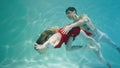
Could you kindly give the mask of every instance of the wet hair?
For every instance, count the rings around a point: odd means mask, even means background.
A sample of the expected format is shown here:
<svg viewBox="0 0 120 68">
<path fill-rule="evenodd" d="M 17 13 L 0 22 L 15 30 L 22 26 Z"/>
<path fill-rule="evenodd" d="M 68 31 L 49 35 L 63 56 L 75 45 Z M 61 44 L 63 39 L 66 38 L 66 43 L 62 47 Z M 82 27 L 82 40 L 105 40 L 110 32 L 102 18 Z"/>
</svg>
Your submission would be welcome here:
<svg viewBox="0 0 120 68">
<path fill-rule="evenodd" d="M 68 7 L 65 12 L 66 12 L 66 15 L 68 11 L 75 11 L 76 15 L 77 14 L 77 10 L 73 7 Z"/>
</svg>

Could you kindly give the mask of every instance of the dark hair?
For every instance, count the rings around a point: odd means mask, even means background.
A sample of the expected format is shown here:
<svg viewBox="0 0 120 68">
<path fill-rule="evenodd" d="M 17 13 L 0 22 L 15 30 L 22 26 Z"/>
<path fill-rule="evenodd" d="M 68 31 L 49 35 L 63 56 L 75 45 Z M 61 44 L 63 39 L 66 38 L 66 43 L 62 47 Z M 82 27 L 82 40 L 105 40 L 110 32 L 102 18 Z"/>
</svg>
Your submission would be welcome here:
<svg viewBox="0 0 120 68">
<path fill-rule="evenodd" d="M 73 7 L 68 7 L 65 12 L 66 12 L 66 15 L 68 11 L 75 11 L 76 15 L 77 14 L 77 10 Z"/>
</svg>

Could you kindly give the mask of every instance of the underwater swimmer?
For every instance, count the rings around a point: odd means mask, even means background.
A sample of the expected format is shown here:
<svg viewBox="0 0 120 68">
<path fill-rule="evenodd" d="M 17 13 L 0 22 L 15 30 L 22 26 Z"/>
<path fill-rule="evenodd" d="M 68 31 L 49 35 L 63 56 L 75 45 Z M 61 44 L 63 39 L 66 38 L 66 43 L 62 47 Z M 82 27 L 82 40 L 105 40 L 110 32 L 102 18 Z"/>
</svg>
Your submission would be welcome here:
<svg viewBox="0 0 120 68">
<path fill-rule="evenodd" d="M 77 14 L 77 10 L 73 7 L 68 7 L 66 10 L 66 14 L 68 18 L 73 20 L 75 22 L 80 20 L 81 19 L 85 18 L 89 21 L 85 22 L 82 22 L 80 26 L 82 30 L 86 33 L 86 35 L 94 39 L 95 41 L 95 42 L 99 43 L 100 42 L 104 42 L 110 44 L 110 45 L 118 50 L 119 53 L 120 51 L 120 47 L 113 42 L 107 35 L 99 30 L 100 29 L 95 28 L 95 27 L 92 23 L 89 17 L 85 14 L 78 16 Z M 94 50 L 94 48 L 90 46 L 88 47 L 92 49 L 93 49 L 93 50 L 102 62 L 108 66 L 110 68 L 111 68 L 111 64 L 109 62 L 105 61 L 105 60 L 102 55 L 101 52 L 100 46 L 99 45 L 98 50 Z M 76 27 L 74 26 L 69 26 L 70 28 L 69 29 L 65 29 L 64 32 L 65 33 L 69 31 L 72 27 Z"/>
<path fill-rule="evenodd" d="M 89 17 L 85 14 L 83 14 L 79 16 L 77 14 L 77 10 L 73 7 L 68 7 L 65 12 L 66 12 L 66 14 L 68 18 L 73 20 L 74 22 L 78 21 L 83 18 L 89 19 L 88 20 L 88 22 L 85 22 L 81 23 L 80 28 L 81 26 L 81 28 L 88 36 L 94 38 L 92 39 L 96 39 L 94 40 L 99 43 L 102 42 L 106 43 L 110 45 L 114 48 L 119 52 L 120 52 L 120 46 L 116 45 L 116 43 L 111 40 L 108 36 L 108 35 L 104 33 L 95 27 Z M 70 29 L 63 31 L 65 32 L 69 30 Z M 73 25 L 72 27 L 74 27 Z"/>
</svg>

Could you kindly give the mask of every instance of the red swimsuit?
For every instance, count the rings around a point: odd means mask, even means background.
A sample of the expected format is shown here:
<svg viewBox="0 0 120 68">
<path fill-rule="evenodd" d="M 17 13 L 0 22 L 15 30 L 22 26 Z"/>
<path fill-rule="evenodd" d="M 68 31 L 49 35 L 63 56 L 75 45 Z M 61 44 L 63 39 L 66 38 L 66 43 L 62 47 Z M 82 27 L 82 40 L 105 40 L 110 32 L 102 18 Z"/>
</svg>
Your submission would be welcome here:
<svg viewBox="0 0 120 68">
<path fill-rule="evenodd" d="M 61 35 L 61 39 L 57 46 L 54 48 L 60 48 L 63 43 L 67 44 L 68 41 L 70 37 L 73 37 L 73 40 L 75 40 L 75 38 L 78 34 L 79 36 L 80 31 L 80 27 L 78 26 L 79 27 L 75 27 L 71 29 L 68 33 L 69 34 L 63 34 L 62 31 L 63 33 L 63 28 L 59 29 L 58 31 Z M 68 26 L 69 26 L 69 25 L 68 24 Z"/>
</svg>

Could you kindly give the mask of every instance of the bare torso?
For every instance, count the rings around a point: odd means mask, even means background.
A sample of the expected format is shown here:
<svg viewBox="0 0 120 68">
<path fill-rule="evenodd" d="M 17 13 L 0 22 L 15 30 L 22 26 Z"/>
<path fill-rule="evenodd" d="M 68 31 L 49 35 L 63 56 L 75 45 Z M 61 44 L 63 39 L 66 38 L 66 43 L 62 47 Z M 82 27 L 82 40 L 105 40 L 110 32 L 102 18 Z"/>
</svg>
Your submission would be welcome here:
<svg viewBox="0 0 120 68">
<path fill-rule="evenodd" d="M 85 31 L 90 32 L 93 36 L 95 34 L 95 30 L 96 30 L 95 26 L 94 26 L 89 18 L 86 14 L 82 14 L 84 15 L 80 15 L 78 20 L 77 21 L 84 18 L 88 19 L 88 21 L 86 22 L 81 23 L 80 26 L 83 31 Z M 74 20 L 74 22 L 75 22 L 75 21 Z"/>
</svg>

